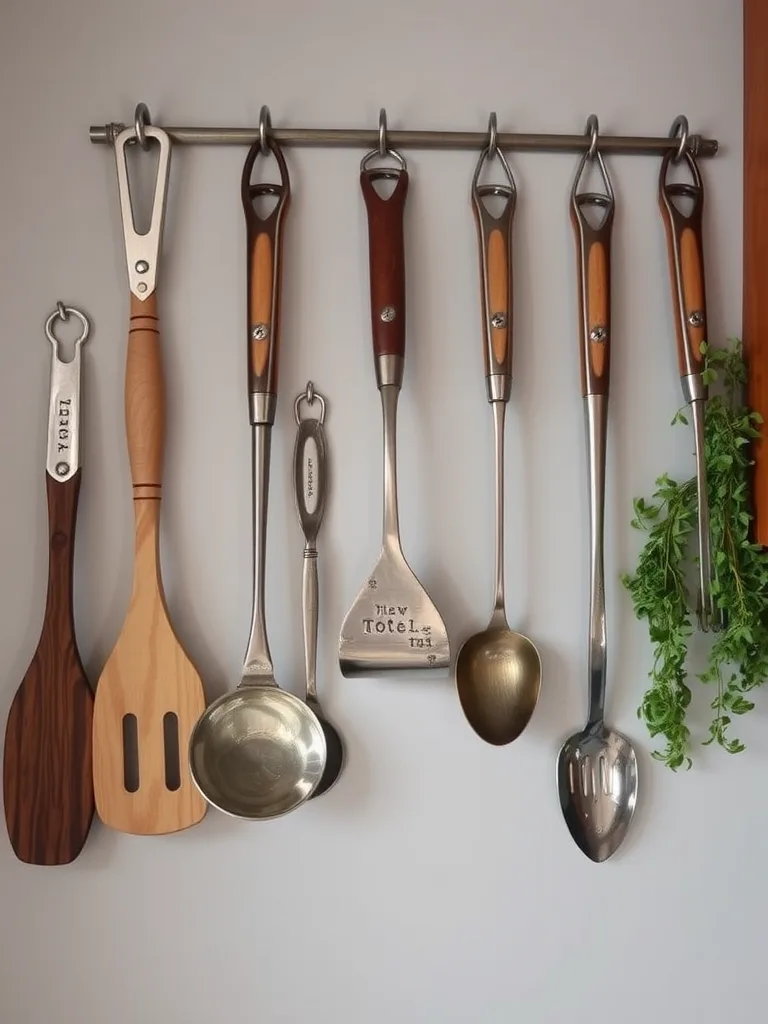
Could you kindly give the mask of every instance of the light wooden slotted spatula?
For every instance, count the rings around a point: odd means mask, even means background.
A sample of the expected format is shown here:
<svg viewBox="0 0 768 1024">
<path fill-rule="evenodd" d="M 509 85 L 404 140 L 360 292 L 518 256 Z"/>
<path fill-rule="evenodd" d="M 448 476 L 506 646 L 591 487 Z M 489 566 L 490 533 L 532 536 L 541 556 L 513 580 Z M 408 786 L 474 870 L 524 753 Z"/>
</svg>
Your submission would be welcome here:
<svg viewBox="0 0 768 1024">
<path fill-rule="evenodd" d="M 190 733 L 206 705 L 201 679 L 174 632 L 166 608 L 159 561 L 159 529 L 164 431 L 164 398 L 156 287 L 170 157 L 170 140 L 164 132 L 148 125 L 137 111 L 137 125 L 120 133 L 114 142 L 131 296 L 125 387 L 127 441 L 131 469 L 135 515 L 134 576 L 132 598 L 121 633 L 100 677 L 95 697 L 93 744 L 94 789 L 97 812 L 106 825 L 124 832 L 147 835 L 177 832 L 201 821 L 208 806 L 193 785 L 188 770 L 187 752 Z M 151 225 L 145 235 L 135 231 L 126 164 L 126 145 L 148 143 L 155 139 L 160 149 Z"/>
</svg>

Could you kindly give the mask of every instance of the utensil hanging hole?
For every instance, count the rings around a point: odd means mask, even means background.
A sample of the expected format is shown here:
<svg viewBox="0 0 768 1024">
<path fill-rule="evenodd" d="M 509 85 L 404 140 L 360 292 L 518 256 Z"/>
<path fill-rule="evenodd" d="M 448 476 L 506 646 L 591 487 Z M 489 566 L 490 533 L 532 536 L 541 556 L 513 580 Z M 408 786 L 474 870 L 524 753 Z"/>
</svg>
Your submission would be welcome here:
<svg viewBox="0 0 768 1024">
<path fill-rule="evenodd" d="M 377 177 L 373 178 L 371 184 L 378 197 L 385 201 L 391 197 L 397 187 L 398 179 L 396 174 Z"/>
<path fill-rule="evenodd" d="M 166 786 L 169 791 L 177 791 L 181 785 L 179 747 L 178 716 L 172 712 L 168 712 L 164 715 L 163 722 L 165 765 L 165 778 Z"/>
<path fill-rule="evenodd" d="M 149 144 L 147 150 L 137 143 L 125 146 L 125 162 L 131 201 L 133 224 L 135 232 L 140 235 L 145 235 L 150 228 L 160 153 L 160 144 L 158 140 L 148 136 L 146 140 Z"/>
<path fill-rule="evenodd" d="M 509 190 L 502 187 L 484 186 L 480 196 L 480 202 L 490 216 L 497 220 L 505 213 L 510 201 Z"/>
<path fill-rule="evenodd" d="M 127 714 L 123 716 L 122 727 L 123 753 L 124 788 L 128 793 L 136 793 L 140 786 L 137 718 L 134 714 Z"/>
</svg>

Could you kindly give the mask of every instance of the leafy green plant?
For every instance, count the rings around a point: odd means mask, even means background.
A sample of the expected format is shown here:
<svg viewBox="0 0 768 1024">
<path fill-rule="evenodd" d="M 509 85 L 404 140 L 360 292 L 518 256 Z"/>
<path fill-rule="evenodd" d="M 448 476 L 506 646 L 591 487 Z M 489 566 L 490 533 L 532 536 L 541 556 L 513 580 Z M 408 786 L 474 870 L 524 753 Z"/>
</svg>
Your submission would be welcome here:
<svg viewBox="0 0 768 1024">
<path fill-rule="evenodd" d="M 761 417 L 744 403 L 747 369 L 739 339 L 729 339 L 729 348 L 711 349 L 703 345 L 705 382 L 711 387 L 705 415 L 705 455 L 708 477 L 713 559 L 715 572 L 714 597 L 724 617 L 724 629 L 711 633 L 705 670 L 693 677 L 715 689 L 711 705 L 713 714 L 705 744 L 715 743 L 731 754 L 745 750 L 743 742 L 731 735 L 732 718 L 750 712 L 755 704 L 745 696 L 768 679 L 768 552 L 751 542 L 750 444 L 760 435 Z M 694 601 L 686 583 L 697 560 L 693 542 L 697 522 L 696 477 L 679 483 L 665 474 L 658 478 L 651 500 L 635 498 L 632 526 L 647 533 L 634 574 L 624 573 L 621 580 L 630 594 L 637 617 L 646 620 L 653 653 L 650 684 L 637 711 L 652 738 L 661 737 L 665 746 L 652 755 L 673 770 L 691 767 L 691 733 L 687 716 L 691 695 L 687 663 L 696 621 Z M 688 423 L 683 410 L 675 415 L 672 424 Z"/>
</svg>

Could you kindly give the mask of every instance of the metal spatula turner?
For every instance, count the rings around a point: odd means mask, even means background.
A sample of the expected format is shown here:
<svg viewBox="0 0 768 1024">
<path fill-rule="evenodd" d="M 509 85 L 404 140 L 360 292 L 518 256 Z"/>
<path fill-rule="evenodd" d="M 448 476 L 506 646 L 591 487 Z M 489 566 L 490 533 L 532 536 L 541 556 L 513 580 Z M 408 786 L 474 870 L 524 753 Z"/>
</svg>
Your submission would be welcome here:
<svg viewBox="0 0 768 1024">
<path fill-rule="evenodd" d="M 417 669 L 446 669 L 450 663 L 450 649 L 446 626 L 433 602 L 409 566 L 403 554 L 399 533 L 396 473 L 396 410 L 403 374 L 405 343 L 405 292 L 403 214 L 408 185 L 407 166 L 401 155 L 387 147 L 384 122 L 380 125 L 381 146 L 365 156 L 361 165 L 361 186 L 368 213 L 372 331 L 377 383 L 382 400 L 384 439 L 384 511 L 382 548 L 377 562 L 346 617 L 341 630 L 339 649 L 340 668 L 343 676 Z M 398 167 L 367 167 L 374 158 L 389 154 L 398 162 Z M 396 182 L 388 199 L 381 198 L 373 183 L 384 180 Z"/>
</svg>

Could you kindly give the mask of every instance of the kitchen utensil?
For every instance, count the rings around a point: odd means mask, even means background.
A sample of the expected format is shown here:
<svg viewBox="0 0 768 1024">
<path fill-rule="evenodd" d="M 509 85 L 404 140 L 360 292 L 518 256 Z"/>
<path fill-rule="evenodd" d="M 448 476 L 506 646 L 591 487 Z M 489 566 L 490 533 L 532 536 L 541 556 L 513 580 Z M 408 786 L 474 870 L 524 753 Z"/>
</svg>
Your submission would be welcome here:
<svg viewBox="0 0 768 1024">
<path fill-rule="evenodd" d="M 764 101 L 768 93 L 768 7 L 763 0 L 744 0 L 743 9 L 743 203 L 742 216 L 743 238 L 743 343 L 749 369 L 746 400 L 751 408 L 761 416 L 764 423 L 768 422 L 768 263 L 768 104 Z M 754 462 L 751 484 L 754 513 L 754 542 L 768 548 L 768 447 L 764 425 L 762 435 L 752 446 Z"/>
<path fill-rule="evenodd" d="M 296 508 L 305 539 L 302 579 L 302 618 L 305 660 L 306 702 L 314 712 L 323 730 L 327 752 L 325 768 L 320 782 L 312 794 L 312 798 L 327 792 L 340 776 L 344 762 L 344 748 L 341 736 L 325 715 L 318 699 L 316 681 L 319 602 L 317 538 L 324 513 L 327 484 L 327 450 L 324 427 L 326 402 L 309 381 L 306 391 L 297 397 L 294 407 L 298 429 L 294 453 L 294 479 Z M 305 402 L 310 410 L 317 401 L 319 408 L 319 417 L 301 417 L 301 406 Z"/>
<path fill-rule="evenodd" d="M 698 619 L 701 630 L 719 630 L 722 626 L 722 618 L 712 592 L 713 574 L 704 436 L 705 405 L 709 394 L 703 378 L 704 364 L 700 346 L 706 341 L 706 305 L 702 237 L 703 188 L 696 161 L 685 147 L 688 134 L 685 118 L 678 118 L 673 126 L 672 136 L 682 129 L 681 144 L 677 152 L 667 151 L 662 160 L 659 182 L 659 202 L 667 240 L 677 343 L 678 362 L 684 399 L 691 406 L 697 482 L 699 570 Z M 672 160 L 685 160 L 694 182 L 672 182 L 667 179 Z M 691 206 L 686 213 L 678 204 L 680 200 Z"/>
<path fill-rule="evenodd" d="M 90 322 L 81 310 L 60 303 L 47 319 L 44 330 L 52 348 L 46 475 L 49 527 L 49 553 L 47 598 L 42 628 L 35 654 L 13 699 L 6 724 L 3 773 L 5 817 L 12 848 L 19 860 L 36 865 L 63 865 L 75 859 L 83 847 L 91 825 L 94 809 L 91 742 L 92 731 L 93 695 L 82 665 L 75 636 L 73 606 L 73 565 L 76 517 L 81 478 L 80 453 L 80 401 L 81 349 L 89 334 Z M 54 325 L 75 316 L 81 327 L 70 361 L 62 359 Z"/>
<path fill-rule="evenodd" d="M 360 181 L 368 216 L 372 331 L 376 379 L 382 402 L 384 445 L 384 510 L 382 547 L 379 558 L 342 623 L 339 646 L 340 665 L 343 676 L 427 669 L 444 669 L 450 665 L 450 647 L 446 627 L 435 605 L 407 563 L 402 550 L 399 531 L 396 468 L 396 414 L 404 367 L 406 307 L 403 214 L 409 179 L 405 159 L 387 146 L 383 110 L 380 122 L 381 145 L 362 159 Z M 399 166 L 368 167 L 374 158 L 390 154 Z M 386 200 L 376 191 L 376 182 L 394 182 L 394 189 Z"/>
<path fill-rule="evenodd" d="M 253 444 L 254 590 L 252 624 L 242 677 L 237 689 L 212 703 L 195 727 L 190 744 L 190 766 L 195 783 L 209 803 L 231 816 L 254 820 L 274 818 L 295 809 L 308 799 L 322 779 L 326 762 L 326 743 L 323 730 L 313 710 L 295 695 L 280 689 L 275 681 L 264 614 L 266 540 L 271 434 L 276 411 L 282 242 L 283 225 L 290 198 L 289 176 L 281 150 L 269 137 L 262 110 L 262 131 L 248 153 L 242 177 L 242 197 L 248 233 L 250 419 Z M 260 154 L 266 156 L 272 151 L 281 174 L 281 184 L 251 183 L 255 161 Z M 264 196 L 276 197 L 277 203 L 267 217 L 261 217 L 256 207 Z"/>
<path fill-rule="evenodd" d="M 506 405 L 510 398 L 512 372 L 512 227 L 516 198 L 514 179 L 505 156 L 496 146 L 496 122 L 492 114 L 489 143 L 482 152 L 472 182 L 472 203 L 477 227 L 480 257 L 481 301 L 484 342 L 483 350 L 487 396 L 493 410 L 495 433 L 496 550 L 494 608 L 488 627 L 468 638 L 461 647 L 456 661 L 456 683 L 461 705 L 469 723 L 481 738 L 494 745 L 508 744 L 518 737 L 529 721 L 539 697 L 541 682 L 541 665 L 538 651 L 530 639 L 510 629 L 506 616 L 504 576 L 504 430 Z M 504 184 L 480 184 L 482 170 L 497 157 L 508 181 Z M 491 213 L 487 204 L 489 199 L 502 205 L 499 213 Z"/>
<path fill-rule="evenodd" d="M 149 835 L 179 831 L 200 822 L 207 807 L 190 781 L 185 755 L 190 731 L 206 705 L 201 680 L 168 619 L 159 555 L 159 530 L 165 421 L 165 408 L 158 314 L 157 282 L 170 155 L 170 141 L 166 133 L 143 122 L 137 113 L 137 125 L 120 132 L 114 143 L 130 290 L 130 320 L 125 379 L 126 429 L 133 490 L 135 538 L 133 590 L 129 608 L 116 644 L 105 665 L 97 687 L 94 712 L 94 778 L 96 805 L 101 819 L 111 828 L 130 833 Z M 150 228 L 144 235 L 136 233 L 126 165 L 126 147 L 155 139 L 160 151 Z"/>
<path fill-rule="evenodd" d="M 583 731 L 568 738 L 559 752 L 557 775 L 560 804 L 569 830 L 579 848 L 594 862 L 603 862 L 617 850 L 627 833 L 636 805 L 638 782 L 636 754 L 628 739 L 604 724 L 607 659 L 603 547 L 606 442 L 610 363 L 610 247 L 615 203 L 612 187 L 599 149 L 597 119 L 591 116 L 586 129 L 592 140 L 581 161 L 572 187 L 571 218 L 576 236 L 579 308 L 581 380 L 586 412 L 590 523 L 589 703 L 588 722 Z M 605 193 L 577 191 L 584 169 L 595 160 L 603 179 Z M 598 224 L 592 224 L 586 211 L 598 215 Z"/>
</svg>

